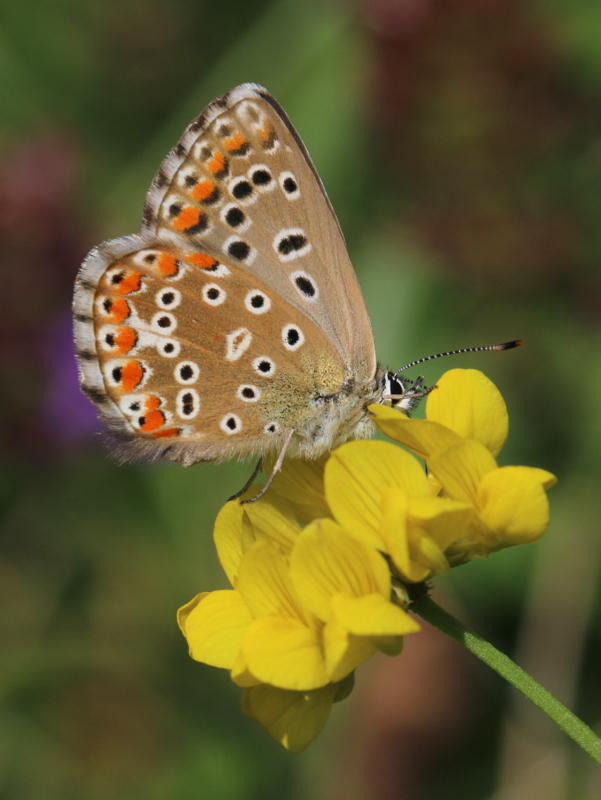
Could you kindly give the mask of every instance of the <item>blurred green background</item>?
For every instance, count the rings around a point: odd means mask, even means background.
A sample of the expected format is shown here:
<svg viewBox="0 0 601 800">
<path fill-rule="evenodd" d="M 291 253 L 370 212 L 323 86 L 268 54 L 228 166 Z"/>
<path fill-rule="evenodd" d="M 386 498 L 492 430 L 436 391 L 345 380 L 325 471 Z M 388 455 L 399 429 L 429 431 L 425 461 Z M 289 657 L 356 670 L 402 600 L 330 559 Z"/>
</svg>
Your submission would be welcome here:
<svg viewBox="0 0 601 800">
<path fill-rule="evenodd" d="M 0 799 L 5 800 L 156 800 L 244 800 L 258 798 L 340 800 L 594 800 L 601 797 L 601 772 L 493 674 L 432 629 L 408 639 L 401 658 L 376 658 L 359 670 L 354 695 L 336 708 L 325 732 L 302 756 L 290 756 L 239 711 L 240 692 L 226 673 L 192 662 L 175 624 L 175 610 L 199 591 L 225 586 L 210 540 L 216 511 L 248 474 L 248 465 L 118 465 L 104 450 L 92 407 L 77 391 L 68 310 L 75 271 L 92 244 L 138 230 L 145 192 L 165 153 L 208 102 L 243 81 L 260 81 L 282 102 L 311 153 L 339 216 L 370 309 L 380 361 L 391 368 L 440 350 L 523 338 L 521 350 L 461 357 L 425 366 L 428 383 L 455 366 L 480 368 L 496 382 L 507 400 L 512 428 L 500 462 L 539 466 L 557 473 L 561 483 L 551 492 L 552 526 L 540 544 L 506 551 L 437 580 L 438 601 L 504 650 L 601 732 L 601 632 L 599 599 L 601 431 L 601 7 L 596 0 L 230 0 L 226 3 L 183 0 L 41 0 L 29 5 L 0 0 L 0 257 L 5 303 L 0 322 L 2 552 L 0 558 L 1 633 Z"/>
</svg>

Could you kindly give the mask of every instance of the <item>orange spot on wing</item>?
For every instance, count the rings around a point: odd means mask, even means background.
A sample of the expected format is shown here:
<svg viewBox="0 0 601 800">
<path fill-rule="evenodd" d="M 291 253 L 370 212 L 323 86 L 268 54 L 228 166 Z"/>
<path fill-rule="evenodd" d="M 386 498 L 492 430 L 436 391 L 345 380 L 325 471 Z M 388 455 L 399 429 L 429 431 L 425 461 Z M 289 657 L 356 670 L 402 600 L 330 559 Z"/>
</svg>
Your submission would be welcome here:
<svg viewBox="0 0 601 800">
<path fill-rule="evenodd" d="M 125 355 L 128 352 L 135 346 L 137 339 L 136 331 L 130 327 L 121 327 L 118 331 L 115 337 L 114 342 L 118 352 Z"/>
<path fill-rule="evenodd" d="M 126 272 L 122 280 L 118 283 L 112 285 L 114 292 L 120 294 L 127 294 L 139 290 L 141 283 L 141 273 L 132 271 L 130 272 Z"/>
<path fill-rule="evenodd" d="M 144 404 L 145 410 L 149 412 L 156 410 L 160 405 L 161 401 L 159 397 L 155 395 L 148 395 L 148 396 Z"/>
<path fill-rule="evenodd" d="M 212 174 L 216 175 L 224 171 L 226 167 L 226 158 L 224 153 L 220 151 L 215 150 L 211 159 L 207 163 L 207 167 Z"/>
<path fill-rule="evenodd" d="M 116 298 L 111 302 L 109 321 L 116 324 L 122 323 L 130 314 L 130 308 L 126 298 Z"/>
<path fill-rule="evenodd" d="M 263 127 L 257 131 L 258 137 L 263 145 L 270 146 L 272 145 L 275 138 L 275 131 L 273 125 L 267 121 Z"/>
<path fill-rule="evenodd" d="M 121 377 L 120 388 L 125 392 L 131 391 L 139 385 L 144 375 L 144 369 L 141 363 L 133 359 L 123 366 L 121 373 Z"/>
<path fill-rule="evenodd" d="M 190 206 L 182 209 L 173 222 L 174 227 L 179 231 L 183 231 L 198 224 L 202 213 L 199 209 Z"/>
<path fill-rule="evenodd" d="M 140 429 L 145 432 L 152 432 L 162 427 L 165 421 L 165 415 L 159 410 L 154 410 L 146 413 L 145 412 L 143 425 L 141 423 Z"/>
<path fill-rule="evenodd" d="M 177 428 L 167 428 L 167 429 L 156 431 L 153 435 L 158 438 L 172 438 L 178 436 L 181 430 Z"/>
<path fill-rule="evenodd" d="M 164 253 L 160 255 L 158 262 L 158 268 L 162 275 L 167 277 L 176 274 L 178 269 L 177 260 L 174 256 Z"/>
<path fill-rule="evenodd" d="M 194 200 L 201 202 L 212 196 L 218 186 L 212 181 L 208 180 L 202 180 L 194 186 L 190 193 Z"/>
<path fill-rule="evenodd" d="M 216 259 L 209 255 L 205 253 L 194 253 L 187 256 L 187 259 L 196 266 L 205 269 L 212 268 L 218 263 Z"/>
<path fill-rule="evenodd" d="M 230 152 L 240 150 L 248 141 L 246 137 L 242 133 L 237 133 L 223 141 L 225 148 Z"/>
</svg>

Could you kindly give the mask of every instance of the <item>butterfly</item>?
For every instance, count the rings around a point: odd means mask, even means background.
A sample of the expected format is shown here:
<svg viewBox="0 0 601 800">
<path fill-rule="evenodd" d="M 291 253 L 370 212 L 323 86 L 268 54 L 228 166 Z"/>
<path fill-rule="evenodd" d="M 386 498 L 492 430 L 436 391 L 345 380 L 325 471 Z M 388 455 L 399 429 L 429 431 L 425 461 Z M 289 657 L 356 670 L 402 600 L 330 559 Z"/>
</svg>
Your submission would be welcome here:
<svg viewBox="0 0 601 800">
<path fill-rule="evenodd" d="M 122 458 L 160 457 L 185 464 L 278 454 L 278 466 L 286 455 L 314 459 L 347 440 L 372 436 L 373 426 L 367 407 L 379 401 L 409 409 L 425 393 L 419 379 L 414 383 L 378 367 L 369 317 L 337 218 L 303 142 L 280 105 L 262 86 L 247 82 L 211 103 L 189 126 L 157 172 L 146 198 L 141 232 L 102 243 L 88 254 L 77 277 L 74 299 L 75 338 L 81 386 L 117 438 Z"/>
</svg>

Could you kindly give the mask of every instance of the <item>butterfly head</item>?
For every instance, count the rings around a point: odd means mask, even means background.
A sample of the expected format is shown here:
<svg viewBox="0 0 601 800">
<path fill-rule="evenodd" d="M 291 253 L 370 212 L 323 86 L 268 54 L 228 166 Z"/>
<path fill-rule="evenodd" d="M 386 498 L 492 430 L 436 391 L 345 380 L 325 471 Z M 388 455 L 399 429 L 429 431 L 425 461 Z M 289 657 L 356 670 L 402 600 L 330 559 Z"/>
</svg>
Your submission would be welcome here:
<svg viewBox="0 0 601 800">
<path fill-rule="evenodd" d="M 412 410 L 416 408 L 421 398 L 433 388 L 423 388 L 423 377 L 419 377 L 415 382 L 408 378 L 401 378 L 398 374 L 388 371 L 382 374 L 381 383 L 381 398 L 380 402 L 384 405 L 401 410 L 407 414 Z"/>
</svg>

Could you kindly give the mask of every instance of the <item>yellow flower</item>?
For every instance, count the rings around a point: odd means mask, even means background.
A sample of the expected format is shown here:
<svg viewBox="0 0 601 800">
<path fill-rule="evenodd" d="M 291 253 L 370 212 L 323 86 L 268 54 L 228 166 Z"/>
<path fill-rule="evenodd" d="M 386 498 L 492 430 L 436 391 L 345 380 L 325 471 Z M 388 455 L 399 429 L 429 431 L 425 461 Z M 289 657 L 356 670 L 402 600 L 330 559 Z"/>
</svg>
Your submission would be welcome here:
<svg viewBox="0 0 601 800">
<path fill-rule="evenodd" d="M 291 734 L 295 724 L 317 735 L 343 681 L 361 663 L 379 650 L 392 654 L 400 653 L 403 635 L 419 630 L 419 625 L 391 600 L 391 575 L 381 555 L 345 533 L 337 523 L 329 519 L 316 520 L 302 531 L 282 511 L 282 498 L 273 501 L 263 499 L 248 507 L 229 502 L 217 518 L 215 535 L 219 556 L 234 589 L 200 594 L 180 610 L 178 620 L 189 645 L 191 656 L 199 661 L 230 670 L 232 680 L 248 689 L 244 705 L 249 714 L 264 724 L 277 739 L 294 750 L 304 741 Z"/>
<path fill-rule="evenodd" d="M 428 465 L 448 496 L 472 504 L 478 514 L 471 527 L 476 542 L 465 542 L 456 553 L 464 553 L 467 557 L 484 556 L 508 546 L 532 542 L 541 537 L 549 524 L 549 507 L 546 491 L 556 483 L 556 478 L 545 470 L 522 466 L 508 466 L 499 468 L 489 451 L 479 442 L 467 439 L 456 443 L 434 454 L 429 460 Z"/>
<path fill-rule="evenodd" d="M 434 490 L 442 490 L 445 497 L 470 505 L 474 512 L 461 537 L 449 545 L 446 555 L 451 564 L 455 565 L 474 557 L 485 557 L 490 553 L 511 545 L 535 541 L 545 532 L 549 519 L 548 501 L 545 492 L 557 481 L 553 475 L 543 470 L 527 467 L 498 467 L 494 458 L 500 451 L 506 439 L 508 430 L 508 416 L 504 400 L 493 383 L 478 371 L 454 369 L 444 374 L 428 397 L 425 420 L 409 419 L 394 409 L 381 406 L 370 406 L 379 427 L 392 438 L 408 447 L 426 460 Z"/>
<path fill-rule="evenodd" d="M 325 494 L 335 519 L 351 534 L 372 548 L 390 555 L 400 575 L 407 581 L 416 582 L 424 580 L 434 574 L 447 572 L 451 568 L 444 552 L 455 542 L 464 538 L 475 513 L 472 502 L 438 497 L 416 457 L 390 443 L 383 442 L 355 441 L 344 445 L 331 454 L 325 470 Z"/>
<path fill-rule="evenodd" d="M 391 655 L 401 652 L 404 635 L 420 629 L 407 612 L 410 584 L 424 581 L 470 559 L 480 557 L 510 545 L 535 541 L 547 528 L 549 513 L 546 491 L 556 480 L 548 471 L 526 467 L 498 467 L 495 459 L 508 434 L 507 412 L 501 395 L 491 382 L 476 370 L 453 370 L 445 374 L 428 398 L 425 420 L 409 419 L 398 411 L 381 405 L 369 406 L 380 429 L 425 460 L 428 474 L 416 456 L 389 442 L 353 441 L 315 462 L 288 460 L 265 496 L 253 504 L 227 503 L 218 515 L 214 535 L 218 556 L 233 589 L 201 593 L 179 611 L 178 620 L 194 659 L 229 670 L 233 680 L 244 689 L 242 708 L 288 750 L 300 752 L 321 732 L 333 704 L 350 693 L 355 668 L 378 650 Z M 249 497 L 261 487 L 250 487 Z"/>
<path fill-rule="evenodd" d="M 435 452 L 463 438 L 475 439 L 487 447 L 494 457 L 498 455 L 507 437 L 508 429 L 508 418 L 506 406 L 500 393 L 493 383 L 477 370 L 454 369 L 445 373 L 437 383 L 436 388 L 428 396 L 426 406 L 426 420 L 411 419 L 395 409 L 381 405 L 371 405 L 369 409 L 377 425 L 386 435 L 411 449 L 422 458 L 427 459 Z"/>
</svg>

